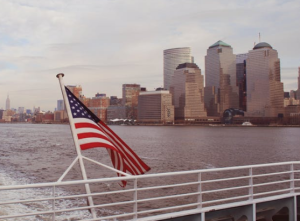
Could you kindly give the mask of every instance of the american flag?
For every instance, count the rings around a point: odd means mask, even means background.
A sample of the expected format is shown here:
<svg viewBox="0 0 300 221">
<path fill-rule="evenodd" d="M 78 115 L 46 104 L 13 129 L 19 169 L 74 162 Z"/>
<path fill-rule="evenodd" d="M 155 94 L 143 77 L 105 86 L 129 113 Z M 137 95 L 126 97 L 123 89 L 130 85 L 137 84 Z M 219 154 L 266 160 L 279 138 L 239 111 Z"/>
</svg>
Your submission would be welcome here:
<svg viewBox="0 0 300 221">
<path fill-rule="evenodd" d="M 139 175 L 144 173 L 150 170 L 150 169 L 137 155 L 130 147 L 90 110 L 76 97 L 72 93 L 66 86 L 65 88 L 72 115 L 74 123 L 75 128 L 75 132 L 77 136 L 81 150 L 99 147 L 106 148 L 110 156 L 114 168 L 123 172 L 128 173 L 128 172 L 133 175 Z M 126 183 L 125 181 L 122 181 L 123 186 L 125 187 Z M 119 172 L 117 176 L 120 176 Z"/>
</svg>

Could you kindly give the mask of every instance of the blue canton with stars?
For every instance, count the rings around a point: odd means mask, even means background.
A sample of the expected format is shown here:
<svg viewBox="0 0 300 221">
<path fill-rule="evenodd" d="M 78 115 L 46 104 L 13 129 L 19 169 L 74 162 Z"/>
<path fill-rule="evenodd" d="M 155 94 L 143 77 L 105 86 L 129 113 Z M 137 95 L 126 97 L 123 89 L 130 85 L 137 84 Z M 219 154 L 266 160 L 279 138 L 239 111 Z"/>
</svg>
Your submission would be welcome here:
<svg viewBox="0 0 300 221">
<path fill-rule="evenodd" d="M 98 122 L 100 121 L 97 117 L 77 98 L 73 95 L 71 91 L 66 87 L 65 87 L 69 102 L 72 115 L 73 118 L 86 118 L 92 120 L 97 123 Z"/>
</svg>

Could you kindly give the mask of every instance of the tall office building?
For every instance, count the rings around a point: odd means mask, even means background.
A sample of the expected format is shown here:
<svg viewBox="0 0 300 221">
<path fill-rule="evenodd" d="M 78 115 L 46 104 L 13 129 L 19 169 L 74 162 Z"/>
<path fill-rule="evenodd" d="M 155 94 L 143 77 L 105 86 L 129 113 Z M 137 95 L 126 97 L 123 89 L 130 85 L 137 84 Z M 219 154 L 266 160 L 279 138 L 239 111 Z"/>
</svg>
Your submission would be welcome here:
<svg viewBox="0 0 300 221">
<path fill-rule="evenodd" d="M 248 57 L 248 53 L 243 53 L 245 54 L 237 54 L 236 57 L 236 78 L 237 84 L 239 91 L 239 109 L 245 111 L 246 111 L 246 79 L 246 60 Z"/>
<path fill-rule="evenodd" d="M 238 88 L 236 84 L 236 55 L 233 54 L 233 50 L 231 46 L 222 41 L 219 41 L 209 47 L 207 51 L 207 55 L 205 57 L 205 103 L 207 111 L 208 116 L 221 116 L 226 109 L 231 108 L 238 108 L 239 106 Z"/>
<path fill-rule="evenodd" d="M 175 119 L 195 119 L 208 116 L 207 115 L 204 105 L 204 91 L 203 82 L 204 84 L 203 76 L 201 73 L 201 71 L 197 65 L 193 63 L 184 63 L 179 65 L 176 69 L 172 78 L 172 82 L 170 86 L 170 91 L 173 97 L 173 103 L 175 110 Z"/>
<path fill-rule="evenodd" d="M 122 87 L 122 105 L 125 106 L 125 117 L 131 119 L 137 119 L 137 114 L 138 100 L 138 96 L 140 92 L 141 88 L 139 84 L 123 84 Z"/>
<path fill-rule="evenodd" d="M 278 52 L 272 48 L 272 46 L 265 42 L 261 42 L 256 45 L 248 54 L 246 71 L 247 73 L 247 109 L 246 116 L 257 117 L 276 117 L 283 112 L 284 93 L 283 88 L 283 83 L 281 83 L 280 74 L 280 61 L 278 57 Z"/>
<path fill-rule="evenodd" d="M 193 61 L 193 59 L 191 55 L 191 49 L 188 47 L 183 47 L 181 48 L 176 48 L 164 50 L 163 55 L 164 53 L 164 88 L 168 90 L 170 86 L 172 77 L 174 74 L 174 72 L 179 64 L 186 63 L 192 63 Z"/>
<path fill-rule="evenodd" d="M 155 122 L 159 121 L 160 122 L 174 122 L 174 107 L 172 104 L 172 96 L 168 90 L 157 90 L 155 91 L 141 92 L 138 97 L 138 120 L 140 121 Z"/>
<path fill-rule="evenodd" d="M 57 111 L 65 110 L 64 109 L 64 100 L 57 100 Z"/>
<path fill-rule="evenodd" d="M 6 104 L 6 110 L 10 110 L 10 102 L 9 95 L 7 95 Z"/>
</svg>

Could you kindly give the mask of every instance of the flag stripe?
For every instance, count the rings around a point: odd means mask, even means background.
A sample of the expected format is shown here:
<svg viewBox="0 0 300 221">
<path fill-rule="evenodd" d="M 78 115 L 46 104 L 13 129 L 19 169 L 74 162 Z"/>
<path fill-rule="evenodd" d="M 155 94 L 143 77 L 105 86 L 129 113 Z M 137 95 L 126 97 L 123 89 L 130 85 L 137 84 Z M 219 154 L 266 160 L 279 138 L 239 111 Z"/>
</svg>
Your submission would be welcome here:
<svg viewBox="0 0 300 221">
<path fill-rule="evenodd" d="M 80 146 L 82 146 L 90 143 L 94 143 L 94 145 L 98 144 L 98 146 L 93 146 L 96 147 L 106 147 L 114 150 L 118 152 L 119 152 L 111 143 L 101 139 L 95 138 L 97 139 L 93 138 L 86 138 L 84 139 L 80 139 L 79 142 Z"/>
<path fill-rule="evenodd" d="M 101 134 L 95 133 L 79 133 L 77 134 L 78 138 L 79 139 L 94 138 L 100 138 L 100 139 L 105 141 L 103 142 L 106 142 L 112 145 L 112 144 L 107 137 Z"/>
<path fill-rule="evenodd" d="M 120 139 L 113 131 L 102 122 L 99 122 L 106 133 L 112 140 L 116 142 L 115 144 L 116 146 L 121 148 L 121 149 L 128 154 L 126 154 L 127 158 L 131 158 L 129 160 L 129 162 L 135 162 L 135 164 L 134 165 L 138 167 L 140 171 L 140 174 L 142 174 L 150 169 L 131 149 L 127 146 L 125 142 Z"/>
<path fill-rule="evenodd" d="M 130 167 L 130 171 L 131 170 L 133 175 L 136 175 L 141 174 L 140 169 L 137 168 L 138 165 L 135 164 L 130 161 L 134 159 L 130 159 L 126 161 L 128 162 L 126 165 L 128 170 Z M 113 142 L 113 143 L 118 149 L 124 157 L 126 159 L 130 158 L 131 157 L 125 154 L 124 153 L 124 149 L 122 147 L 114 137 L 110 137 L 112 142 Z"/>
<path fill-rule="evenodd" d="M 129 146 L 116 134 L 105 124 L 103 122 L 99 122 L 101 125 L 102 126 L 106 129 L 107 129 L 109 133 L 111 133 L 110 137 L 111 136 L 113 136 L 121 142 L 124 147 L 126 147 L 125 150 L 134 156 L 135 160 L 136 160 L 140 163 L 142 167 L 149 169 L 150 169 L 137 155 L 130 147 L 129 149 Z"/>
<path fill-rule="evenodd" d="M 91 143 L 80 144 L 81 149 L 84 150 L 92 148 L 103 147 L 114 150 L 114 151 L 118 151 L 116 149 L 109 145 L 103 143 L 97 142 L 89 142 Z"/>
</svg>

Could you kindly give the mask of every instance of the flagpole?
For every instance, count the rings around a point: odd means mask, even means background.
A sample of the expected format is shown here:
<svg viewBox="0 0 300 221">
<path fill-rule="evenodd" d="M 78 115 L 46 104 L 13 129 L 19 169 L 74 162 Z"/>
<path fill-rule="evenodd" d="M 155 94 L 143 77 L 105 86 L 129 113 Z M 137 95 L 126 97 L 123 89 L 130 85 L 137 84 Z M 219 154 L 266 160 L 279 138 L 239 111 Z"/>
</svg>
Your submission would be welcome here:
<svg viewBox="0 0 300 221">
<path fill-rule="evenodd" d="M 67 111 L 67 113 L 69 118 L 69 122 L 71 129 L 72 134 L 76 150 L 81 171 L 83 179 L 84 180 L 88 180 L 87 177 L 85 167 L 83 162 L 83 158 L 81 152 L 80 146 L 79 145 L 77 136 L 75 132 L 75 124 L 74 124 L 72 115 L 66 92 L 65 87 L 63 83 L 63 79 L 64 75 L 63 73 L 60 73 L 55 76 L 59 79 L 60 86 Z M 93 200 L 91 196 L 88 196 L 88 199 L 89 205 L 93 207 L 94 205 Z M 89 184 L 85 184 L 86 193 L 89 194 L 91 194 L 90 188 Z M 91 212 L 94 219 L 97 218 L 96 215 L 95 208 L 91 208 Z"/>
</svg>

